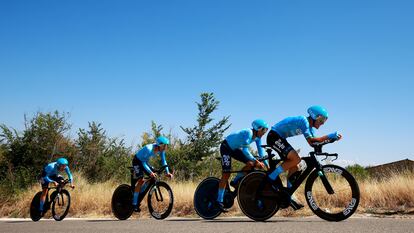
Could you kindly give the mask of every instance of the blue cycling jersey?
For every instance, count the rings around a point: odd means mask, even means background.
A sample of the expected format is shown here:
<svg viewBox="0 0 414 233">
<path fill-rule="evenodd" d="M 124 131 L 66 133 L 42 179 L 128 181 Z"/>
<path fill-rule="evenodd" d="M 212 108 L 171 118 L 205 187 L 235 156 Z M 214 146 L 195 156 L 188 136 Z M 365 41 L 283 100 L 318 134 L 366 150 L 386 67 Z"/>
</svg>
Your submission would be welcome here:
<svg viewBox="0 0 414 233">
<path fill-rule="evenodd" d="M 261 138 L 257 137 L 253 140 L 253 130 L 249 128 L 248 128 L 229 134 L 225 139 L 232 150 L 238 149 L 242 150 L 244 155 L 246 155 L 249 159 L 250 160 L 255 160 L 254 156 L 253 156 L 249 150 L 249 146 L 254 140 L 255 142 L 257 147 L 258 153 L 261 158 L 264 156 L 264 150 L 261 146 Z"/>
<path fill-rule="evenodd" d="M 148 164 L 149 159 L 157 154 L 159 154 L 161 158 L 161 164 L 162 166 L 166 166 L 167 164 L 166 160 L 166 156 L 165 151 L 161 152 L 154 153 L 154 148 L 156 144 L 148 144 L 141 149 L 135 154 L 136 158 L 140 160 L 141 161 L 143 165 L 145 170 L 149 173 L 153 172 L 152 171 Z M 166 167 L 166 172 L 169 173 L 168 167 Z"/>
<path fill-rule="evenodd" d="M 51 178 L 50 180 L 50 176 L 55 176 L 59 174 L 57 162 L 53 162 L 44 167 L 45 176 L 43 176 L 44 180 L 50 183 L 54 181 Z M 73 181 L 73 177 L 70 171 L 69 166 L 66 166 L 65 171 L 68 176 L 69 180 L 69 181 Z"/>
<path fill-rule="evenodd" d="M 272 130 L 276 132 L 282 137 L 286 139 L 286 138 L 298 135 L 303 134 L 305 138 L 315 137 L 314 136 L 314 130 L 310 125 L 307 118 L 304 116 L 297 116 L 295 117 L 288 117 L 272 126 Z"/>
</svg>

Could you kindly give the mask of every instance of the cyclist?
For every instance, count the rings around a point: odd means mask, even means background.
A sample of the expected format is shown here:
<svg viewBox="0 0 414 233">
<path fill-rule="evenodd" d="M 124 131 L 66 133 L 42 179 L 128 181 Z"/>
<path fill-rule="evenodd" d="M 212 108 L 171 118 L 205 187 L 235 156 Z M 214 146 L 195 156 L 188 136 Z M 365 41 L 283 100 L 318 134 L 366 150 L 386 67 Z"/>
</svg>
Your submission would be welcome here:
<svg viewBox="0 0 414 233">
<path fill-rule="evenodd" d="M 290 117 L 286 118 L 273 126 L 267 136 L 267 144 L 277 151 L 280 156 L 284 161 L 281 165 L 277 166 L 273 172 L 269 174 L 268 178 L 273 181 L 277 178 L 279 174 L 285 171 L 288 171 L 287 187 L 290 188 L 296 175 L 292 176 L 298 169 L 298 165 L 301 160 L 298 154 L 287 141 L 286 138 L 298 135 L 303 134 L 310 146 L 316 146 L 328 141 L 331 142 L 342 139 L 342 135 L 336 132 L 320 137 L 315 137 L 314 128 L 319 129 L 319 127 L 325 123 L 328 118 L 328 113 L 325 108 L 316 105 L 308 108 L 308 117 L 302 116 Z M 294 209 L 299 209 L 304 206 L 292 198 L 292 204 Z"/>
<path fill-rule="evenodd" d="M 235 159 L 246 164 L 241 170 L 248 170 L 254 167 L 264 169 L 265 167 L 264 163 L 261 162 L 254 158 L 254 157 L 249 150 L 249 145 L 254 141 L 256 144 L 258 152 L 260 157 L 264 157 L 264 151 L 261 145 L 261 138 L 267 131 L 269 127 L 267 123 L 264 120 L 259 119 L 252 121 L 252 128 L 248 128 L 229 134 L 221 144 L 220 148 L 220 152 L 222 157 L 222 176 L 219 185 L 217 201 L 217 205 L 222 212 L 228 212 L 224 207 L 223 201 L 226 185 L 230 175 L 229 171 L 231 170 L 231 158 Z M 232 182 L 232 186 L 235 186 L 239 180 L 243 177 L 244 173 L 240 172 L 236 176 Z"/>
<path fill-rule="evenodd" d="M 73 177 L 71 173 L 68 165 L 68 161 L 67 159 L 62 157 L 57 159 L 56 162 L 53 162 L 48 164 L 43 168 L 41 176 L 39 181 L 40 181 L 42 188 L 42 193 L 40 199 L 39 211 L 41 216 L 43 216 L 43 209 L 46 198 L 46 197 L 48 190 L 49 183 L 53 183 L 56 186 L 61 182 L 63 181 L 63 177 L 58 174 L 64 171 L 65 171 L 67 175 L 70 182 L 70 186 L 72 189 L 76 186 L 73 185 Z"/>
<path fill-rule="evenodd" d="M 151 168 L 148 164 L 149 159 L 155 155 L 159 154 L 161 158 L 161 166 L 166 166 L 167 165 L 165 152 L 169 144 L 169 140 L 163 136 L 161 136 L 156 139 L 156 143 L 146 145 L 136 153 L 133 159 L 134 178 L 137 179 L 134 192 L 133 197 L 132 203 L 134 211 L 140 212 L 140 205 L 138 202 L 139 195 L 142 185 L 146 182 L 144 179 L 144 173 L 152 178 L 156 178 L 157 174 L 153 172 Z M 167 177 L 172 178 L 173 176 L 169 171 L 167 166 L 165 170 Z"/>
</svg>

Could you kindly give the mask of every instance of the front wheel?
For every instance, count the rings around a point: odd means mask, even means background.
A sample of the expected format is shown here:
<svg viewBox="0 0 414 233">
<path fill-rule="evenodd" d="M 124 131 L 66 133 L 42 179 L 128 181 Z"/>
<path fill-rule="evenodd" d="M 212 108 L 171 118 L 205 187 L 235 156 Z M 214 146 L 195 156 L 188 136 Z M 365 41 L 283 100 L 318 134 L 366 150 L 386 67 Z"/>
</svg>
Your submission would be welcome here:
<svg viewBox="0 0 414 233">
<path fill-rule="evenodd" d="M 132 203 L 133 194 L 131 188 L 131 186 L 126 184 L 121 184 L 123 185 L 118 186 L 114 192 L 113 194 L 111 203 L 112 211 L 116 218 L 120 220 L 125 220 L 129 218 L 131 216 L 133 212 Z"/>
<path fill-rule="evenodd" d="M 147 197 L 149 211 L 152 217 L 159 220 L 168 217 L 172 210 L 173 206 L 173 202 L 174 200 L 172 190 L 168 184 L 164 182 L 159 181 L 151 187 Z"/>
<path fill-rule="evenodd" d="M 54 191 L 51 196 L 52 204 L 52 214 L 53 218 L 57 221 L 61 221 L 65 218 L 69 211 L 71 200 L 70 195 L 68 191 L 64 189 L 62 189 L 60 193 L 58 191 Z"/>
<path fill-rule="evenodd" d="M 353 176 L 343 168 L 335 165 L 326 165 L 322 166 L 323 172 L 315 170 L 310 175 L 307 180 L 305 187 L 305 194 L 306 200 L 310 208 L 316 215 L 325 220 L 330 221 L 341 221 L 346 219 L 352 215 L 357 209 L 360 199 L 360 192 L 358 184 Z M 331 185 L 333 191 L 331 194 L 327 191 Z"/>
<path fill-rule="evenodd" d="M 38 221 L 42 218 L 41 217 L 39 209 L 40 201 L 40 197 L 42 193 L 43 192 L 38 192 L 33 198 L 31 202 L 30 209 L 30 216 L 33 221 Z"/>
<path fill-rule="evenodd" d="M 257 172 L 252 172 L 245 176 L 240 183 L 238 191 L 238 202 L 241 209 L 244 214 L 248 217 L 256 221 L 264 221 L 268 219 L 274 215 L 278 210 L 280 206 L 278 201 L 279 199 L 276 193 L 271 186 L 266 177 L 266 173 L 261 171 L 255 171 Z"/>
</svg>

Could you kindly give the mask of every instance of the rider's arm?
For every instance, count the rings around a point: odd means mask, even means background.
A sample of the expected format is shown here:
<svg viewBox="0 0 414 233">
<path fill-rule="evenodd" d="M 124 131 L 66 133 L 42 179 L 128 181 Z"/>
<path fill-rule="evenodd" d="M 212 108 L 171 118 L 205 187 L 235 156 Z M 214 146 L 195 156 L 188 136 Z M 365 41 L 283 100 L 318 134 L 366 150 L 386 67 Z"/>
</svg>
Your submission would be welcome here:
<svg viewBox="0 0 414 233">
<path fill-rule="evenodd" d="M 150 167 L 147 162 L 148 161 L 142 161 L 142 164 L 145 170 L 150 174 L 152 173 L 152 171 Z"/>
<path fill-rule="evenodd" d="M 66 166 L 65 171 L 68 176 L 69 182 L 72 183 L 73 181 L 73 177 L 70 171 L 69 166 Z"/>
<path fill-rule="evenodd" d="M 42 178 L 49 183 L 54 182 L 54 180 L 50 179 L 49 176 L 49 174 L 50 176 L 54 168 L 52 167 L 54 166 L 48 165 L 44 168 L 45 176 Z"/>
<path fill-rule="evenodd" d="M 249 146 L 252 141 L 252 131 L 250 130 L 244 130 L 242 133 L 243 140 L 242 147 L 242 151 L 245 156 L 251 161 L 255 161 L 256 160 L 252 154 L 249 149 Z"/>
<path fill-rule="evenodd" d="M 249 160 L 254 161 L 256 160 L 249 150 L 249 146 L 248 145 L 244 145 L 242 148 L 242 151 L 243 153 Z"/>
<path fill-rule="evenodd" d="M 163 166 L 167 166 L 166 155 L 165 151 L 163 151 L 163 153 L 162 151 L 160 155 L 161 157 L 161 165 Z M 165 171 L 167 175 L 169 172 L 169 171 L 168 167 L 165 167 Z"/>
<path fill-rule="evenodd" d="M 258 152 L 260 158 L 263 158 L 264 156 L 264 150 L 261 146 L 261 140 L 262 139 L 258 138 L 255 140 Z M 269 167 L 268 160 L 264 160 L 263 163 L 268 167 Z"/>
<path fill-rule="evenodd" d="M 333 142 L 340 139 L 342 137 L 336 132 L 320 137 L 307 137 L 306 139 L 310 146 L 316 146 L 324 144 Z"/>
<path fill-rule="evenodd" d="M 45 181 L 49 182 L 47 183 L 55 182 L 52 180 L 46 175 L 47 176 L 43 177 Z"/>
</svg>

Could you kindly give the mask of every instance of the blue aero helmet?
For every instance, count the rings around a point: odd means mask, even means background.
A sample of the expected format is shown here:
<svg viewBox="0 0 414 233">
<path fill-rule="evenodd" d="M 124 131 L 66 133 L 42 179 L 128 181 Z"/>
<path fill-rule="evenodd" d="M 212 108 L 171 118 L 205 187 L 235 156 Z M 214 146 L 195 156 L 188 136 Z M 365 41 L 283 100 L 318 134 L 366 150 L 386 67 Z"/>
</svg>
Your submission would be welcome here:
<svg viewBox="0 0 414 233">
<path fill-rule="evenodd" d="M 156 144 L 159 145 L 163 144 L 165 145 L 169 145 L 169 139 L 163 136 L 159 136 L 156 140 Z"/>
<path fill-rule="evenodd" d="M 260 119 L 257 119 L 253 121 L 252 124 L 253 129 L 257 131 L 262 128 L 268 129 L 269 127 L 269 126 L 264 120 Z"/>
<path fill-rule="evenodd" d="M 68 160 L 67 159 L 62 157 L 62 158 L 57 159 L 57 161 L 56 161 L 58 166 L 67 165 L 68 165 Z"/>
<path fill-rule="evenodd" d="M 318 105 L 314 105 L 314 106 L 309 107 L 307 111 L 312 119 L 315 120 L 322 118 L 325 122 L 328 118 L 328 113 L 324 107 Z"/>
</svg>

